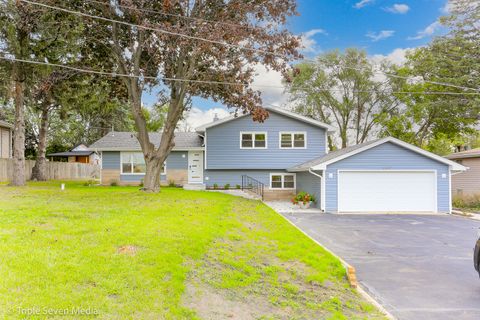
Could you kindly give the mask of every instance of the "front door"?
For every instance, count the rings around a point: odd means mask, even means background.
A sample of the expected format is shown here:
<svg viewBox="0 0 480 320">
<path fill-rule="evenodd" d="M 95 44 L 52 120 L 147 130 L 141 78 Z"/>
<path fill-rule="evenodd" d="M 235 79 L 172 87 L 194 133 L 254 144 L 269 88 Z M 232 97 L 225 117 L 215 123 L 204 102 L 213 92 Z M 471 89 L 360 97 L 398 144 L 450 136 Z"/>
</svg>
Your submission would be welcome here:
<svg viewBox="0 0 480 320">
<path fill-rule="evenodd" d="M 203 151 L 189 151 L 188 156 L 188 183 L 194 184 L 198 184 L 203 183 Z"/>
</svg>

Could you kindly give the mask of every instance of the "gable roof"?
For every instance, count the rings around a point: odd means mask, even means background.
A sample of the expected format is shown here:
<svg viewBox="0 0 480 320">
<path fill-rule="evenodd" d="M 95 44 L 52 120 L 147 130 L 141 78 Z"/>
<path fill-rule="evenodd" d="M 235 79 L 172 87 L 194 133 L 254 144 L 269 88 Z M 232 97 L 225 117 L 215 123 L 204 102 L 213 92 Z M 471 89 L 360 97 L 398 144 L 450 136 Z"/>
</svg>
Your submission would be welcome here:
<svg viewBox="0 0 480 320">
<path fill-rule="evenodd" d="M 475 158 L 480 158 L 480 148 L 475 148 L 477 149 L 473 149 L 455 153 L 449 155 L 444 158 L 451 159 L 456 159 Z"/>
<path fill-rule="evenodd" d="M 5 121 L 1 120 L 0 121 L 0 127 L 5 127 L 11 129 L 15 128 L 14 127 L 13 125 Z"/>
<path fill-rule="evenodd" d="M 56 157 L 60 157 L 79 156 L 89 156 L 95 152 L 91 150 L 89 151 L 82 150 L 84 151 L 72 151 L 62 152 L 47 154 L 47 156 Z"/>
<path fill-rule="evenodd" d="M 386 138 L 375 140 L 352 146 L 331 152 L 322 157 L 317 158 L 293 167 L 288 169 L 288 171 L 295 172 L 313 170 L 326 170 L 327 165 L 341 160 L 388 142 L 393 143 L 412 151 L 432 159 L 450 166 L 453 171 L 465 171 L 467 168 L 453 161 L 447 159 L 410 144 L 392 137 L 386 137 Z"/>
<path fill-rule="evenodd" d="M 327 124 L 305 116 L 283 109 L 268 106 L 266 107 L 262 107 L 268 111 L 277 113 L 300 121 L 322 128 L 327 130 L 327 132 L 334 132 L 335 128 Z M 196 128 L 196 132 L 205 132 L 206 129 L 244 117 L 251 114 L 243 114 L 241 115 L 232 115 L 222 119 L 216 120 Z"/>
<path fill-rule="evenodd" d="M 132 132 L 111 132 L 89 146 L 89 150 L 110 151 L 141 151 L 141 147 L 136 136 L 136 133 Z M 176 132 L 174 140 L 175 145 L 173 150 L 180 150 L 199 149 L 203 148 L 203 140 L 198 133 L 190 132 Z M 160 143 L 162 133 L 149 133 L 150 141 L 157 147 Z"/>
</svg>

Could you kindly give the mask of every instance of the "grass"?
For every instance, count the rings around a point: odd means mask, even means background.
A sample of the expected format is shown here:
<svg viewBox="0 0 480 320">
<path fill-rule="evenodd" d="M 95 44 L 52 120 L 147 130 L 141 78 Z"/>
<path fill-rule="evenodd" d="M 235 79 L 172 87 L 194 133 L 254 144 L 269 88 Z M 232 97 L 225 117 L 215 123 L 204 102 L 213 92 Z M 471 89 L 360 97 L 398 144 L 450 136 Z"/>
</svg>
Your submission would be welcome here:
<svg viewBox="0 0 480 320">
<path fill-rule="evenodd" d="M 174 188 L 163 188 L 161 194 L 144 194 L 134 187 L 97 187 L 67 181 L 65 191 L 60 191 L 59 182 L 31 183 L 22 189 L 0 185 L 0 318 L 77 319 L 79 310 L 89 313 L 86 317 L 101 319 L 310 319 L 383 318 L 379 312 L 348 287 L 344 269 L 336 259 L 316 245 L 267 207 L 259 202 L 211 192 L 187 191 Z"/>
</svg>

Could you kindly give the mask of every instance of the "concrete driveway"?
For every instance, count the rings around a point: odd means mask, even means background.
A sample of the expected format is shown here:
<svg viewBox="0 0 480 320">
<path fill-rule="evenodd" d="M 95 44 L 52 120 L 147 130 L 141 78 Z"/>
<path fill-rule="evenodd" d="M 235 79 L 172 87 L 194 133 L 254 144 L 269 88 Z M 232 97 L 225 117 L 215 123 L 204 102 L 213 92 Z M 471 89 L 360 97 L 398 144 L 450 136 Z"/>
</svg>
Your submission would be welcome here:
<svg viewBox="0 0 480 320">
<path fill-rule="evenodd" d="M 355 215 L 312 214 L 284 214 L 284 216 L 312 237 L 355 267 L 360 285 L 398 319 L 480 319 L 480 279 L 473 266 L 473 248 L 480 222 L 461 217 L 444 215 Z"/>
</svg>

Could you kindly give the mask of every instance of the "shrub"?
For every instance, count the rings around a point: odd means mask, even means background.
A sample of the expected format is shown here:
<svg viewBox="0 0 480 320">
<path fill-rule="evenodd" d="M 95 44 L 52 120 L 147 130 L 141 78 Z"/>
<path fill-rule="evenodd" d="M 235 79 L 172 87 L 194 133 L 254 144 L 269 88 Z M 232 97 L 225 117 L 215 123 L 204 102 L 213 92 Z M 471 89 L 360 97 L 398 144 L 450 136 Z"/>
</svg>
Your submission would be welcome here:
<svg viewBox="0 0 480 320">
<path fill-rule="evenodd" d="M 292 203 L 295 204 L 301 203 L 306 204 L 310 202 L 316 202 L 316 200 L 314 196 L 306 192 L 302 191 L 301 191 L 292 199 Z"/>
<path fill-rule="evenodd" d="M 241 185 L 237 184 L 236 187 L 236 189 L 241 189 Z"/>
<path fill-rule="evenodd" d="M 216 190 L 218 189 L 218 184 L 216 183 L 213 184 L 213 189 Z"/>
<path fill-rule="evenodd" d="M 168 186 L 171 187 L 175 187 L 175 181 L 171 179 L 169 180 L 168 181 Z"/>
<path fill-rule="evenodd" d="M 230 183 L 229 185 L 228 183 L 224 185 L 224 189 L 227 190 L 231 189 L 230 188 Z"/>
<path fill-rule="evenodd" d="M 139 187 L 143 187 L 144 185 L 144 181 L 142 178 L 140 181 Z"/>
<path fill-rule="evenodd" d="M 458 208 L 467 208 L 480 210 L 480 193 L 476 193 L 478 194 L 466 195 L 455 195 L 453 198 L 453 207 Z"/>
<path fill-rule="evenodd" d="M 117 180 L 113 180 L 110 182 L 110 186 L 118 186 L 118 181 Z"/>
<path fill-rule="evenodd" d="M 92 186 L 97 184 L 97 181 L 92 179 L 91 180 L 85 181 L 83 185 L 86 186 Z"/>
</svg>

